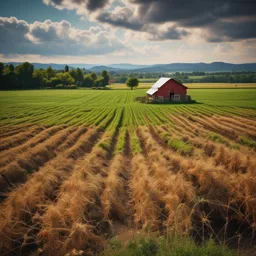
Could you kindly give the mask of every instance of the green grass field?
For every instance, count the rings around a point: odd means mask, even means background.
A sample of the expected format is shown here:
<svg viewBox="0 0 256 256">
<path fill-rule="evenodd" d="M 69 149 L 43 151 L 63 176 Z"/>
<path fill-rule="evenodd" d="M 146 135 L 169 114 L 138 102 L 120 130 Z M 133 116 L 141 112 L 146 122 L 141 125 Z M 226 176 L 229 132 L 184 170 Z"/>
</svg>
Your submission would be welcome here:
<svg viewBox="0 0 256 256">
<path fill-rule="evenodd" d="M 179 112 L 213 114 L 225 114 L 230 115 L 234 114 L 243 115 L 245 114 L 255 118 L 256 98 L 256 89 L 206 89 L 188 90 L 188 94 L 192 96 L 192 99 L 196 100 L 197 104 L 145 104 L 139 103 L 134 100 L 136 96 L 144 96 L 146 91 L 137 89 L 132 90 L 56 90 L 14 91 L 0 92 L 0 106 L 1 110 L 0 117 L 0 125 L 15 124 L 30 122 L 41 124 L 61 124 L 65 123 L 72 124 L 81 124 L 92 125 L 97 123 L 99 119 L 111 111 L 120 110 L 124 110 L 124 117 L 122 123 L 123 126 L 132 126 L 144 124 L 148 122 L 158 124 L 164 123 L 166 114 L 170 112 L 177 113 Z"/>
<path fill-rule="evenodd" d="M 190 89 L 237 89 L 256 88 L 256 83 L 184 83 L 184 85 L 188 87 Z M 138 89 L 149 89 L 155 81 L 151 81 L 153 82 L 140 82 Z M 116 83 L 111 85 L 110 84 L 109 88 L 116 89 L 127 89 L 127 86 L 124 84 Z"/>
</svg>

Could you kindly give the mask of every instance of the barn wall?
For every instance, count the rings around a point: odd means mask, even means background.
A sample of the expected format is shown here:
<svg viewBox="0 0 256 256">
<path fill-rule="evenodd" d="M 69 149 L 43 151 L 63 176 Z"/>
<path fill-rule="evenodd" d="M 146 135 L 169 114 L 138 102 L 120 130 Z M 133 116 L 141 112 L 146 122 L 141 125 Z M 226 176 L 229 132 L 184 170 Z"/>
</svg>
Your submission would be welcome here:
<svg viewBox="0 0 256 256">
<path fill-rule="evenodd" d="M 169 98 L 169 96 L 171 92 L 175 94 L 186 95 L 186 88 L 178 83 L 174 80 L 170 80 L 167 82 L 160 88 L 158 90 L 154 95 L 157 96 L 161 96 L 165 98 Z"/>
</svg>

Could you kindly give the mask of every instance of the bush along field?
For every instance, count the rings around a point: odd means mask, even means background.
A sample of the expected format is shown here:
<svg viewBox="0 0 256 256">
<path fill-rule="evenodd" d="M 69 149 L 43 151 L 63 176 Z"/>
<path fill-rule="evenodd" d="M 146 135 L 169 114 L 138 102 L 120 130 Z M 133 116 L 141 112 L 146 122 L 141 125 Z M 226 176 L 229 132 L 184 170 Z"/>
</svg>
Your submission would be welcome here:
<svg viewBox="0 0 256 256">
<path fill-rule="evenodd" d="M 135 97 L 145 95 L 145 90 L 126 90 L 57 90 L 0 92 L 0 255 L 154 255 L 256 255 L 255 241 L 256 221 L 256 97 L 255 89 L 224 89 L 192 90 L 188 93 L 197 101 L 193 104 L 145 104 L 135 101 Z"/>
</svg>

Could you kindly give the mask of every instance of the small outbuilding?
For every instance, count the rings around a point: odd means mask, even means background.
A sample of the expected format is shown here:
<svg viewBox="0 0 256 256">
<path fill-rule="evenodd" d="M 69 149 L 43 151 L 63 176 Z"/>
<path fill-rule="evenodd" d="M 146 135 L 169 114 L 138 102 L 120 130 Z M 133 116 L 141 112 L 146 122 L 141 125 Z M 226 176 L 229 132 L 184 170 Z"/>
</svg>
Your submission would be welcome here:
<svg viewBox="0 0 256 256">
<path fill-rule="evenodd" d="M 148 100 L 150 100 L 154 102 L 172 102 L 189 101 L 191 100 L 190 96 L 187 95 L 187 87 L 180 83 L 175 80 L 176 79 L 161 77 L 147 92 L 147 96 Z"/>
</svg>

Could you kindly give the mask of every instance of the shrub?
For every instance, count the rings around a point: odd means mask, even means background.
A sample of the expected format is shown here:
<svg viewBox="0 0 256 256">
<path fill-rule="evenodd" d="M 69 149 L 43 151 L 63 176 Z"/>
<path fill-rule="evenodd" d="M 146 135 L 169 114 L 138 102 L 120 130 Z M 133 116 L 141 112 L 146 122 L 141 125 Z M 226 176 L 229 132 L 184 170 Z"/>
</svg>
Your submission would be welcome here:
<svg viewBox="0 0 256 256">
<path fill-rule="evenodd" d="M 56 89 L 64 89 L 64 85 L 62 84 L 57 84 L 56 87 Z"/>
<path fill-rule="evenodd" d="M 69 85 L 68 84 L 67 89 L 76 89 L 79 88 L 75 85 Z"/>
<path fill-rule="evenodd" d="M 105 86 L 104 83 L 104 78 L 100 77 L 101 78 L 97 78 L 94 82 L 94 86 L 96 87 L 100 87 Z"/>
</svg>

